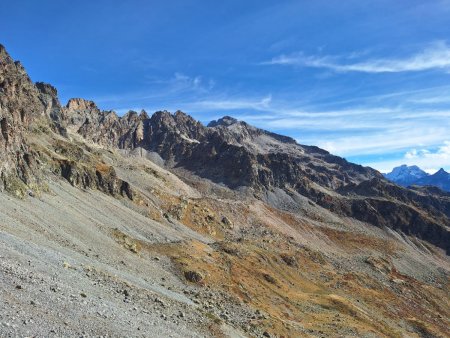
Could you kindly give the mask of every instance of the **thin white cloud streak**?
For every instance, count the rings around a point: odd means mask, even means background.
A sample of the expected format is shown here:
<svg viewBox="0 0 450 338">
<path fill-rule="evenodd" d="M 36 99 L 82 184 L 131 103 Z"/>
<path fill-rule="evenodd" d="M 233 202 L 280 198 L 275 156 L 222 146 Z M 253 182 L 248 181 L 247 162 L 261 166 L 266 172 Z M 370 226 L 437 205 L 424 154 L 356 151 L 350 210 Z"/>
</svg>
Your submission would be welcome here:
<svg viewBox="0 0 450 338">
<path fill-rule="evenodd" d="M 384 102 L 384 103 L 392 101 L 397 100 L 397 102 L 405 102 L 421 104 L 432 103 L 431 101 L 433 98 L 438 96 L 443 97 L 450 97 L 450 85 L 444 85 L 442 86 L 438 86 L 419 89 L 413 90 L 402 91 L 385 94 L 381 94 L 365 96 L 361 96 L 349 99 L 341 100 L 334 101 L 320 104 L 320 106 L 337 105 L 347 105 L 351 104 L 355 102 L 365 102 L 366 105 L 370 104 L 374 105 L 379 102 Z M 431 102 L 420 102 L 421 99 L 425 100 L 429 100 Z"/>
<path fill-rule="evenodd" d="M 363 135 L 338 137 L 328 140 L 316 140 L 316 145 L 324 148 L 333 153 L 343 156 L 372 155 L 380 154 L 381 155 L 397 152 L 407 149 L 411 149 L 412 146 L 420 144 L 430 146 L 440 143 L 448 137 L 448 128 L 443 127 L 439 128 L 433 127 L 418 128 L 417 126 L 414 128 L 406 128 L 402 130 L 393 129 L 375 133 L 368 133 Z"/>
<path fill-rule="evenodd" d="M 261 63 L 264 65 L 285 65 L 305 67 L 329 69 L 338 72 L 353 72 L 376 73 L 386 73 L 409 72 L 432 70 L 438 69 L 442 70 L 449 71 L 450 67 L 450 48 L 443 40 L 430 44 L 421 51 L 411 56 L 403 58 L 386 58 L 370 59 L 365 61 L 349 63 L 338 62 L 344 57 L 336 56 L 309 56 L 299 53 L 288 55 L 281 55 L 276 57 L 269 61 Z M 350 59 L 347 55 L 346 60 Z"/>
<path fill-rule="evenodd" d="M 117 107 L 118 103 L 122 106 L 130 102 L 134 105 L 138 102 L 152 99 L 156 101 L 167 100 L 172 97 L 172 102 L 179 98 L 179 96 L 188 94 L 194 97 L 202 95 L 208 95 L 215 85 L 215 81 L 212 79 L 205 79 L 202 75 L 190 76 L 176 71 L 170 78 L 161 78 L 147 77 L 146 84 L 150 86 L 152 90 L 144 91 L 134 92 L 117 95 L 101 96 L 94 98 L 95 102 L 105 105 L 115 106 Z M 123 110 L 123 108 L 117 108 L 119 110 Z"/>
<path fill-rule="evenodd" d="M 209 110 L 241 110 L 248 109 L 246 110 L 265 111 L 270 110 L 270 104 L 273 96 L 269 95 L 260 99 L 252 100 L 245 99 L 223 100 L 207 100 L 199 101 L 192 103 L 186 103 L 186 107 L 191 110 L 202 111 Z"/>
<path fill-rule="evenodd" d="M 423 98 L 413 99 L 409 101 L 412 103 L 421 104 L 432 105 L 441 104 L 450 103 L 450 95 L 448 96 L 439 96 L 433 97 Z"/>
<path fill-rule="evenodd" d="M 261 126 L 268 129 L 283 130 L 308 130 L 320 132 L 321 131 L 348 131 L 355 130 L 359 131 L 363 130 L 367 131 L 380 132 L 391 130 L 412 129 L 417 126 L 424 127 L 438 125 L 450 125 L 447 121 L 450 117 L 450 110 L 433 110 L 413 111 L 409 108 L 400 108 L 396 107 L 392 108 L 365 108 L 344 110 L 322 111 L 317 112 L 307 111 L 295 111 L 279 109 L 271 107 L 263 114 L 238 114 L 236 117 L 251 123 L 256 123 Z"/>
</svg>

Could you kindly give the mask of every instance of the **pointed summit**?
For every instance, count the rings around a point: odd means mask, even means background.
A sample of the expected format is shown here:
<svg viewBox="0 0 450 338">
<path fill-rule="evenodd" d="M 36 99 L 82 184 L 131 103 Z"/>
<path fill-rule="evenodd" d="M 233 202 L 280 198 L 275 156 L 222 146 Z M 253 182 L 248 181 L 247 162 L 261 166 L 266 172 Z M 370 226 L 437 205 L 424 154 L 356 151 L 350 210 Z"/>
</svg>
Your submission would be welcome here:
<svg viewBox="0 0 450 338">
<path fill-rule="evenodd" d="M 3 61 L 3 59 L 8 58 L 10 59 L 10 57 L 7 51 L 6 52 L 6 48 L 1 44 L 0 45 L 0 61 Z"/>
<path fill-rule="evenodd" d="M 435 186 L 445 191 L 450 191 L 450 174 L 447 172 L 442 168 L 441 169 L 432 175 L 429 175 L 417 181 L 415 184 L 420 185 Z"/>
</svg>

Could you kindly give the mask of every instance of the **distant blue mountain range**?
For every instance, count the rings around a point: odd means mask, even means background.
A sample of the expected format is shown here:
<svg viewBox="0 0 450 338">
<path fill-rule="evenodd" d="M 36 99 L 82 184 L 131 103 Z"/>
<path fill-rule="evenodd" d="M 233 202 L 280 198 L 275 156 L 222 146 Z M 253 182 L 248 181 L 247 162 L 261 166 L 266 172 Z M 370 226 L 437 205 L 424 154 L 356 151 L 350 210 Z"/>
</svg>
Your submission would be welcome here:
<svg viewBox="0 0 450 338">
<path fill-rule="evenodd" d="M 384 174 L 385 178 L 400 185 L 405 186 L 415 185 L 424 186 L 435 186 L 445 191 L 450 191 L 450 174 L 441 168 L 440 170 L 433 174 L 429 174 L 424 171 L 418 167 L 414 165 L 412 166 L 402 165 L 395 168 L 390 173 Z"/>
</svg>

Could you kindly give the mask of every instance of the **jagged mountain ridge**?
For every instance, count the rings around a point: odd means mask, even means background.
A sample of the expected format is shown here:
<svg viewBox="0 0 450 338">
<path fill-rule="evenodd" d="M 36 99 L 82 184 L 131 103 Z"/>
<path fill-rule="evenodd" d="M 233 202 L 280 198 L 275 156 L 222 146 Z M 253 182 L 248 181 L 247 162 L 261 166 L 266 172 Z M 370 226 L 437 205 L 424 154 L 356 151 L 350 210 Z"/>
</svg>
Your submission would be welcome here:
<svg viewBox="0 0 450 338">
<path fill-rule="evenodd" d="M 68 116 L 65 120 L 75 119 L 78 123 L 66 126 L 94 143 L 126 149 L 141 148 L 158 153 L 169 167 L 185 169 L 199 176 L 227 186 L 231 188 L 250 187 L 257 193 L 277 188 L 283 189 L 289 194 L 298 194 L 308 197 L 316 203 L 334 212 L 382 227 L 388 227 L 421 237 L 449 251 L 449 230 L 450 202 L 447 198 L 434 195 L 423 197 L 421 193 L 394 186 L 384 179 L 381 174 L 373 169 L 350 163 L 317 147 L 299 145 L 293 139 L 259 129 L 229 117 L 211 123 L 206 127 L 181 111 L 172 114 L 166 111 L 157 112 L 150 117 L 144 112 L 139 115 L 132 111 L 119 118 L 114 112 L 102 112 L 91 102 L 76 99 L 70 101 L 63 111 Z"/>
<path fill-rule="evenodd" d="M 328 187 L 334 189 L 350 183 L 355 183 L 381 175 L 375 170 L 352 164 L 321 149 L 314 147 L 298 145 L 293 139 L 258 129 L 240 121 L 235 120 L 226 125 L 218 123 L 206 127 L 179 110 L 173 115 L 166 111 L 157 112 L 149 118 L 145 111 L 139 115 L 132 111 L 119 118 L 114 112 L 101 112 L 92 102 L 75 99 L 70 101 L 64 110 L 67 119 L 78 123 L 69 123 L 68 127 L 94 143 L 126 149 L 141 147 L 158 153 L 166 162 L 191 170 L 200 175 L 235 188 L 241 186 L 254 186 L 261 184 L 266 187 L 282 185 L 284 180 L 293 182 L 301 175 Z M 294 169 L 280 166 L 268 172 L 267 163 L 273 161 L 281 162 L 294 159 L 297 165 Z M 279 157 L 281 153 L 286 154 L 286 158 Z M 249 171 L 242 171 L 246 165 Z"/>
</svg>

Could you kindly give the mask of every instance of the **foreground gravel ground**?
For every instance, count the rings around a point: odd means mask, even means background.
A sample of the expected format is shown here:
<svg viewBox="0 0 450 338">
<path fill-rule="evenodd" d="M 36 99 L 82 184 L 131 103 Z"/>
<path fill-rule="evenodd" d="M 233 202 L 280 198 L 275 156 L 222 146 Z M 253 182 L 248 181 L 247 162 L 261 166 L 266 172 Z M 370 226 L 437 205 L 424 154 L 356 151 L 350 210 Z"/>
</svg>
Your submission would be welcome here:
<svg viewBox="0 0 450 338">
<path fill-rule="evenodd" d="M 125 207 L 115 200 L 97 192 L 84 192 L 64 184 L 53 184 L 52 189 L 56 194 L 21 201 L 0 193 L 0 337 L 207 337 L 209 320 L 203 316 L 188 296 L 194 292 L 172 273 L 170 262 L 158 257 L 138 257 L 119 246 L 110 236 L 111 229 L 133 230 L 157 243 L 162 242 L 176 241 L 188 235 L 189 231 L 174 230 L 151 221 Z M 233 328 L 223 328 L 233 336 Z"/>
</svg>

